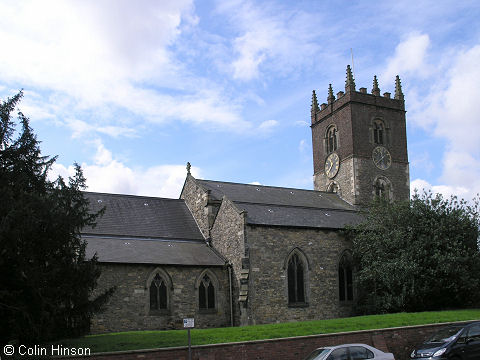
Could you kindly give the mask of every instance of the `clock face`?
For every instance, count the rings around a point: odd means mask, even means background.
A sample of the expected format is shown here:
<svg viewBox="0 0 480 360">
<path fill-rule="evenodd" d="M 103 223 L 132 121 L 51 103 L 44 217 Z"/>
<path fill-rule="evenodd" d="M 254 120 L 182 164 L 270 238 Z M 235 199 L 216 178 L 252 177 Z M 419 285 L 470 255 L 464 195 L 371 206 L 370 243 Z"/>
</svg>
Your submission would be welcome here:
<svg viewBox="0 0 480 360">
<path fill-rule="evenodd" d="M 327 158 L 325 162 L 325 173 L 329 179 L 335 177 L 339 169 L 339 162 L 340 164 L 339 156 L 335 153 L 331 153 Z"/>
<path fill-rule="evenodd" d="M 379 169 L 384 170 L 388 169 L 391 165 L 392 159 L 391 161 L 391 156 L 389 152 L 385 147 L 381 146 L 378 146 L 373 150 L 372 157 L 374 163 Z"/>
</svg>

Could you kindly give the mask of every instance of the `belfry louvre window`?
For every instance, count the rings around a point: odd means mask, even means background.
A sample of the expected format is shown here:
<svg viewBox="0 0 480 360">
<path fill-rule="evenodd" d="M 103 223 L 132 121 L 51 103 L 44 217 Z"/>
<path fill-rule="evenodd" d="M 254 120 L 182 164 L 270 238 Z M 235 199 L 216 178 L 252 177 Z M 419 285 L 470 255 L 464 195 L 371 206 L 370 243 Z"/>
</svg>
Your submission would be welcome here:
<svg viewBox="0 0 480 360">
<path fill-rule="evenodd" d="M 374 186 L 375 192 L 375 196 L 381 198 L 388 200 L 391 198 L 390 187 L 390 186 L 386 180 L 382 178 L 379 178 L 375 181 Z"/>
<path fill-rule="evenodd" d="M 288 300 L 289 304 L 305 303 L 305 289 L 304 266 L 302 262 L 297 254 L 293 254 L 290 259 L 288 265 Z"/>
<path fill-rule="evenodd" d="M 199 285 L 199 309 L 215 309 L 215 288 L 210 278 L 206 273 L 202 279 Z"/>
<path fill-rule="evenodd" d="M 150 288 L 150 310 L 166 310 L 168 305 L 167 300 L 167 287 L 165 282 L 161 276 L 157 273 L 151 283 Z"/>
<path fill-rule="evenodd" d="M 383 145 L 385 140 L 385 130 L 383 122 L 379 120 L 376 120 L 374 123 L 374 129 L 373 127 L 374 137 L 374 143 L 376 144 Z"/>
<path fill-rule="evenodd" d="M 337 130 L 335 126 L 331 126 L 327 131 L 326 144 L 327 153 L 331 153 L 337 150 Z"/>
<path fill-rule="evenodd" d="M 338 269 L 339 287 L 339 301 L 353 301 L 353 274 L 351 261 L 350 257 L 346 254 L 344 254 L 341 259 L 339 265 Z"/>
</svg>

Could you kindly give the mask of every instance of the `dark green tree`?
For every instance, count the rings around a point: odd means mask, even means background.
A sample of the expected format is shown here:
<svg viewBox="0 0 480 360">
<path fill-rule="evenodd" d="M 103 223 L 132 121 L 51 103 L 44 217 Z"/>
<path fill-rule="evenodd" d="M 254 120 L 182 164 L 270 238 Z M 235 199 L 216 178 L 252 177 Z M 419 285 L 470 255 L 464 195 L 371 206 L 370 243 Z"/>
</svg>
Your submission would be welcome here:
<svg viewBox="0 0 480 360">
<path fill-rule="evenodd" d="M 22 97 L 21 93 L 0 103 L 0 295 L 0 343 L 11 341 L 31 343 L 78 335 L 88 331 L 92 314 L 99 309 L 112 290 L 93 298 L 92 294 L 100 274 L 96 258 L 89 260 L 85 258 L 86 243 L 80 239 L 80 230 L 86 226 L 93 226 L 100 213 L 89 213 L 88 204 L 82 193 L 86 186 L 81 169 L 76 163 L 76 174 L 66 182 L 61 177 L 51 182 L 46 175 L 57 158 L 42 156 L 39 142 L 29 125 L 29 120 L 20 111 L 18 115 L 19 129 L 16 121 L 12 115 Z"/>
<path fill-rule="evenodd" d="M 480 295 L 479 208 L 477 200 L 470 204 L 453 196 L 449 199 L 443 198 L 440 194 L 424 193 L 420 195 L 416 192 L 410 201 L 393 203 L 380 199 L 375 200 L 364 213 L 364 219 L 362 223 L 346 230 L 347 237 L 352 241 L 354 258 L 356 265 L 356 283 L 359 313 L 378 313 L 435 310 L 466 307 L 479 304 Z"/>
</svg>

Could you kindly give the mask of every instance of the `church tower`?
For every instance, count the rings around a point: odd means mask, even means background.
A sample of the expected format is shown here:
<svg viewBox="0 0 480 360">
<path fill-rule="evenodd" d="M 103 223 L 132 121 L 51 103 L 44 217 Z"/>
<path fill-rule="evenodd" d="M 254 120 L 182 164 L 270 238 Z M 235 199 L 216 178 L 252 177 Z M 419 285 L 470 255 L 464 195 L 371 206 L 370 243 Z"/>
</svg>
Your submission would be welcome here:
<svg viewBox="0 0 480 360">
<path fill-rule="evenodd" d="M 404 97 L 398 75 L 395 81 L 395 93 L 393 99 L 388 91 L 381 96 L 376 76 L 374 76 L 371 94 L 367 93 L 367 88 L 355 89 L 355 82 L 350 67 L 348 65 L 344 92 L 340 90 L 335 97 L 331 84 L 329 85 L 327 101 L 319 106 L 315 90 L 312 96 L 311 119 L 314 171 L 314 189 L 321 191 L 336 192 L 345 200 L 355 205 L 366 205 L 376 196 L 382 196 L 392 200 L 408 200 L 410 195 L 409 166 L 408 162 Z"/>
</svg>

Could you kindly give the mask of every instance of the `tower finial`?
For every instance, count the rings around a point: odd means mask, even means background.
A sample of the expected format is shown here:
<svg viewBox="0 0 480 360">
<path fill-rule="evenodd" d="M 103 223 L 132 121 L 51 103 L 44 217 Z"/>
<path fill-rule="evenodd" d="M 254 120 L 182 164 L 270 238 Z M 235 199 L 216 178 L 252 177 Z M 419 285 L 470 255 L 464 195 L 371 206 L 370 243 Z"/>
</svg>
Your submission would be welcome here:
<svg viewBox="0 0 480 360">
<path fill-rule="evenodd" d="M 190 162 L 187 162 L 186 168 L 187 170 L 187 175 L 191 175 L 190 169 L 191 171 L 191 166 Z"/>
<path fill-rule="evenodd" d="M 404 95 L 402 91 L 401 82 L 399 76 L 400 75 L 396 75 L 395 86 L 395 94 L 394 98 L 398 100 L 404 100 Z"/>
<path fill-rule="evenodd" d="M 317 97 L 314 89 L 312 95 L 311 113 L 314 114 L 319 110 L 319 107 Z"/>
<path fill-rule="evenodd" d="M 376 96 L 380 96 L 380 90 L 378 84 L 377 76 L 375 74 L 373 81 L 373 83 L 372 94 Z"/>
<path fill-rule="evenodd" d="M 335 100 L 335 95 L 334 97 L 333 91 L 332 84 L 329 84 L 328 95 L 327 100 L 328 104 L 332 104 Z"/>
<path fill-rule="evenodd" d="M 351 65 L 347 65 L 347 75 L 345 85 L 345 91 L 347 92 L 351 91 L 355 91 L 355 83 L 350 66 Z"/>
</svg>

